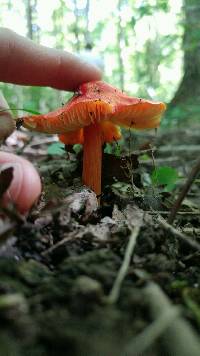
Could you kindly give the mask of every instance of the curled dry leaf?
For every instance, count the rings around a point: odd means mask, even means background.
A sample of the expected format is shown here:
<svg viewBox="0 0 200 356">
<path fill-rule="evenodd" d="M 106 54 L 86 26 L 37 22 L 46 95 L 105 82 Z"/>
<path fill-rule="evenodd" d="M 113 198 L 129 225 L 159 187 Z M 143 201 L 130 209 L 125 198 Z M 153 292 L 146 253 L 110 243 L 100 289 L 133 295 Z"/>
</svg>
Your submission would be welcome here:
<svg viewBox="0 0 200 356">
<path fill-rule="evenodd" d="M 1 171 L 1 168 L 0 171 L 0 199 L 9 187 L 12 181 L 13 177 L 13 167 L 8 167 Z"/>
<path fill-rule="evenodd" d="M 11 135 L 15 128 L 15 126 L 14 121 L 10 115 L 5 114 L 5 112 L 0 112 L 0 141 L 2 141 L 6 139 L 9 135 Z"/>
<path fill-rule="evenodd" d="M 143 210 L 139 209 L 136 205 L 128 205 L 124 211 L 125 216 L 128 224 L 131 229 L 137 226 L 140 227 L 142 226 L 143 222 L 144 214 Z"/>
<path fill-rule="evenodd" d="M 86 220 L 97 210 L 98 206 L 98 202 L 95 193 L 87 189 L 83 189 L 81 192 L 77 192 L 69 196 L 65 199 L 65 203 L 66 205 L 66 202 L 70 209 L 73 213 L 77 214 L 81 212 L 83 219 Z"/>
</svg>

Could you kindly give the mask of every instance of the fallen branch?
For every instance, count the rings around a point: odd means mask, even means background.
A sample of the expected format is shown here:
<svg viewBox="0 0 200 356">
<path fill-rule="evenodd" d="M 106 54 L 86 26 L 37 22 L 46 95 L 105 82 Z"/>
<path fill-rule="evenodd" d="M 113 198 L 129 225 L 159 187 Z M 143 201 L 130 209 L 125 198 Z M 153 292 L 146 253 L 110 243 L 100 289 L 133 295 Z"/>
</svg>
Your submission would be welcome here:
<svg viewBox="0 0 200 356">
<path fill-rule="evenodd" d="M 180 192 L 178 197 L 173 206 L 170 213 L 168 220 L 169 223 L 172 224 L 175 218 L 177 213 L 180 208 L 181 204 L 188 192 L 195 179 L 200 171 L 200 159 L 198 159 L 195 165 L 192 169 L 185 183 Z"/>
<path fill-rule="evenodd" d="M 136 244 L 137 239 L 140 229 L 141 225 L 136 225 L 133 229 L 131 234 L 129 240 L 125 253 L 123 262 L 117 276 L 109 295 L 107 298 L 107 302 L 111 304 L 116 302 L 118 300 L 122 283 L 127 273 L 130 263 L 134 248 Z"/>
<path fill-rule="evenodd" d="M 197 210 L 193 211 L 177 211 L 178 216 L 179 215 L 184 215 L 182 216 L 186 215 L 193 216 L 191 215 L 199 216 L 200 214 L 200 210 Z M 169 215 L 169 211 L 165 211 L 159 210 L 161 211 L 154 210 L 156 211 L 152 210 L 146 210 L 144 211 L 152 215 L 156 215 L 158 214 L 163 215 L 167 215 L 167 216 Z"/>
<path fill-rule="evenodd" d="M 182 317 L 180 315 L 180 308 L 173 306 L 169 299 L 157 284 L 151 282 L 143 289 L 144 297 L 149 306 L 151 315 L 154 320 L 148 327 L 131 341 L 125 350 L 124 354 L 128 356 L 142 354 L 146 351 L 159 339 L 162 349 L 166 351 L 166 355 L 187 356 L 191 355 L 194 356 L 198 356 L 200 347 L 198 336 L 187 321 Z"/>
<path fill-rule="evenodd" d="M 76 241 L 79 238 L 80 240 L 80 237 L 79 237 L 75 237 L 76 234 L 76 233 L 72 234 L 71 235 L 71 236 L 63 238 L 63 239 L 59 241 L 49 248 L 41 253 L 41 255 L 45 257 L 51 254 L 57 249 L 61 246 L 65 245 L 67 243 L 75 239 L 76 238 Z"/>
<path fill-rule="evenodd" d="M 171 306 L 164 311 L 163 311 L 159 317 L 154 321 L 146 328 L 129 343 L 126 349 L 124 354 L 127 356 L 132 356 L 133 354 L 133 349 L 135 355 L 138 355 L 142 353 L 151 347 L 152 345 L 165 331 L 175 320 L 180 315 L 180 311 L 177 307 Z"/>
<path fill-rule="evenodd" d="M 189 356 L 187 355 L 198 356 L 199 354 L 200 346 L 199 342 L 198 337 L 195 332 L 187 321 L 183 318 L 178 316 L 169 326 L 162 335 L 161 339 L 161 343 L 164 345 L 163 349 L 168 350 L 167 354 L 171 355 L 182 356 Z M 150 283 L 145 289 L 145 295 L 149 304 L 152 317 L 155 318 L 161 317 L 162 313 L 166 313 L 173 307 L 169 299 L 161 289 L 159 286 L 154 283 Z"/>
<path fill-rule="evenodd" d="M 191 247 L 200 251 L 200 244 L 190 237 L 184 234 L 178 230 L 168 223 L 165 219 L 160 216 L 158 216 L 157 221 L 164 229 L 170 232 L 175 236 L 186 243 Z"/>
<path fill-rule="evenodd" d="M 172 157 L 164 158 L 155 158 L 155 162 L 157 166 L 162 165 L 167 165 L 167 164 L 175 166 L 180 165 L 181 159 L 180 161 L 180 157 L 176 156 Z M 152 159 L 143 160 L 139 158 L 139 163 L 143 166 L 148 166 L 152 167 Z"/>
<path fill-rule="evenodd" d="M 198 155 L 200 151 L 200 145 L 190 145 L 186 144 L 188 145 L 167 145 L 158 147 L 157 149 L 160 155 L 161 154 L 171 155 L 172 152 L 176 153 L 176 155 L 180 154 L 184 154 L 184 156 L 188 155 L 192 155 L 194 157 L 195 152 Z"/>
</svg>

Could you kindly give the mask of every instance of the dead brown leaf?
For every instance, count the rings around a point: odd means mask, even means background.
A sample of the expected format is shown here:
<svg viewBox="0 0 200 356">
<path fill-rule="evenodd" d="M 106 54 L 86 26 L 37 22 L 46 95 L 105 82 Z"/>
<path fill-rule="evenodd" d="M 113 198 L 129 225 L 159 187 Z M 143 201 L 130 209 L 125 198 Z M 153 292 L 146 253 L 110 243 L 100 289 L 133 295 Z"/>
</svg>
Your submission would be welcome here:
<svg viewBox="0 0 200 356">
<path fill-rule="evenodd" d="M 0 172 L 0 197 L 1 199 L 3 195 L 9 187 L 12 181 L 13 177 L 13 167 L 8 167 L 1 171 Z"/>
</svg>

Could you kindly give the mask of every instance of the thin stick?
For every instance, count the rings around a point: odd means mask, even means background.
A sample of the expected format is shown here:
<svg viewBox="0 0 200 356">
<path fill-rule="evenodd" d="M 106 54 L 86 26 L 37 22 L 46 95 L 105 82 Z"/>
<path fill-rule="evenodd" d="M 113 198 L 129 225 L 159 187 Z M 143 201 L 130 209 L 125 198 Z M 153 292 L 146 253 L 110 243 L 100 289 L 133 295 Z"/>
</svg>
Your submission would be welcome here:
<svg viewBox="0 0 200 356">
<path fill-rule="evenodd" d="M 200 210 L 195 210 L 197 211 L 178 211 L 177 214 L 180 215 L 198 215 L 200 214 Z M 153 215 L 159 214 L 162 215 L 168 215 L 169 213 L 168 211 L 164 211 L 160 210 L 161 211 L 154 210 L 156 211 L 152 210 L 145 210 L 145 212 L 150 214 Z"/>
<path fill-rule="evenodd" d="M 162 350 L 165 350 L 167 355 L 188 356 L 190 355 L 195 356 L 199 356 L 200 345 L 198 335 L 189 323 L 182 317 L 180 316 L 175 319 L 162 335 L 160 341 L 162 346 Z M 171 308 L 174 308 L 170 300 L 167 296 L 157 284 L 150 282 L 145 289 L 145 293 L 146 299 L 150 307 L 150 311 L 153 319 L 157 319 Z"/>
<path fill-rule="evenodd" d="M 134 248 L 136 244 L 137 237 L 139 233 L 141 225 L 138 225 L 133 228 L 125 253 L 123 262 L 117 276 L 109 295 L 107 299 L 107 302 L 111 304 L 115 303 L 118 300 L 122 283 L 127 273 L 130 264 L 131 258 Z"/>
<path fill-rule="evenodd" d="M 10 234 L 16 226 L 16 222 L 7 222 L 2 226 L 0 226 L 0 245 L 4 243 L 5 243 L 5 242 L 10 236 Z"/>
<path fill-rule="evenodd" d="M 154 155 L 154 151 L 152 147 L 151 152 L 151 156 L 153 164 L 154 169 L 156 169 L 156 163 Z"/>
<path fill-rule="evenodd" d="M 175 236 L 189 245 L 196 250 L 200 251 L 200 244 L 198 244 L 195 240 L 188 236 L 182 233 L 178 230 L 176 229 L 171 225 L 163 218 L 160 216 L 158 216 L 157 221 L 164 229 L 170 232 Z"/>
<path fill-rule="evenodd" d="M 181 311 L 179 307 L 173 305 L 170 300 L 161 288 L 153 282 L 151 282 L 143 289 L 142 298 L 148 303 L 153 322 L 148 326 L 138 335 L 137 335 L 130 341 L 123 354 L 127 356 L 137 355 L 141 355 L 146 351 L 159 339 L 159 343 L 162 347 L 161 354 L 164 349 L 166 355 L 188 356 L 189 355 L 195 356 L 199 355 L 199 348 L 200 346 L 198 336 L 190 324 L 180 315 Z"/>
<path fill-rule="evenodd" d="M 172 224 L 175 218 L 177 213 L 180 208 L 181 204 L 188 192 L 190 188 L 196 177 L 200 171 L 200 159 L 198 159 L 195 165 L 190 172 L 188 177 L 180 192 L 178 197 L 173 206 L 170 212 L 170 214 L 168 218 L 168 222 L 171 224 Z"/>
<path fill-rule="evenodd" d="M 45 257 L 46 256 L 50 254 L 55 250 L 66 243 L 71 241 L 75 239 L 76 237 L 76 241 L 79 237 L 75 236 L 77 237 L 74 236 L 77 234 L 73 234 L 72 236 L 64 238 L 49 248 L 40 254 Z"/>
<path fill-rule="evenodd" d="M 132 356 L 133 354 L 133 349 L 135 354 L 135 355 L 139 355 L 149 349 L 154 342 L 165 332 L 167 328 L 171 326 L 174 322 L 180 315 L 180 309 L 177 307 L 173 306 L 169 306 L 166 310 L 161 313 L 160 316 L 147 327 L 129 343 L 126 349 L 125 355 L 128 356 Z"/>
</svg>

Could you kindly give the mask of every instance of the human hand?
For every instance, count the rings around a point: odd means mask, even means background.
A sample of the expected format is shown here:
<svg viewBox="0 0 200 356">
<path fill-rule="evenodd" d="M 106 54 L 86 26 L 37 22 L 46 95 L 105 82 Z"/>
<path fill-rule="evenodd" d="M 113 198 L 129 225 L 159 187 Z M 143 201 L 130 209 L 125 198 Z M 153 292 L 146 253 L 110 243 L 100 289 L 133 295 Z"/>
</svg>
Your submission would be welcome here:
<svg viewBox="0 0 200 356">
<path fill-rule="evenodd" d="M 53 88 L 67 90 L 75 90 L 81 83 L 101 79 L 101 73 L 96 67 L 83 61 L 76 56 L 64 51 L 49 48 L 44 46 L 38 45 L 28 39 L 18 35 L 9 29 L 0 28 L 0 81 L 16 84 L 26 85 L 49 86 Z M 21 213 L 26 213 L 38 198 L 41 192 L 41 184 L 39 176 L 32 164 L 26 160 L 10 153 L 0 152 L 0 162 L 1 170 L 12 166 L 14 169 L 14 175 L 10 186 L 4 197 L 4 203 L 13 202 Z M 0 138 L 6 138 L 14 129 L 14 122 L 9 112 L 3 112 L 0 116 Z M 0 110 L 8 107 L 6 101 L 2 95 L 0 97 Z"/>
<path fill-rule="evenodd" d="M 71 53 L 61 50 L 54 49 L 39 45 L 28 39 L 23 37 L 8 29 L 0 28 L 0 81 L 22 85 L 41 86 L 47 86 L 58 89 L 73 91 L 82 83 L 101 79 L 101 71 L 96 67 L 87 63 Z"/>
</svg>

